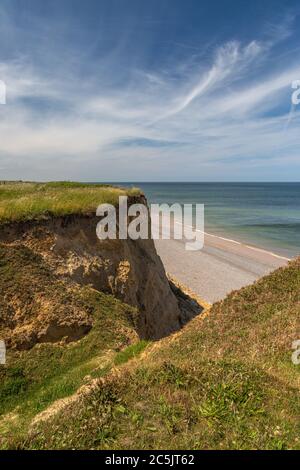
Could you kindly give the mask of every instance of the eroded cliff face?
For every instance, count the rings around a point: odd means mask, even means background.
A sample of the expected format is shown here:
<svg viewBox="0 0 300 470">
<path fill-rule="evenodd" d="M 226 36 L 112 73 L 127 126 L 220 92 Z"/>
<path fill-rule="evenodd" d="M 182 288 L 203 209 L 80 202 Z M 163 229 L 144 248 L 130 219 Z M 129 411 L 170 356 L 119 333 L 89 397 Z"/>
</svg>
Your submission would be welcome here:
<svg viewBox="0 0 300 470">
<path fill-rule="evenodd" d="M 54 220 L 51 229 L 44 234 L 44 242 L 47 248 L 42 254 L 46 257 L 47 261 L 60 276 L 70 278 L 80 284 L 89 284 L 99 291 L 109 292 L 126 303 L 138 308 L 139 314 L 138 328 L 140 336 L 150 338 L 158 338 L 180 328 L 180 313 L 177 301 L 171 290 L 161 261 L 157 254 L 152 240 L 112 240 L 100 241 L 96 235 L 96 226 L 98 221 L 96 217 L 73 217 L 62 220 Z"/>
<path fill-rule="evenodd" d="M 76 290 L 79 286 L 88 285 L 99 291 L 111 294 L 137 309 L 136 326 L 139 336 L 145 338 L 158 339 L 180 328 L 185 321 L 177 300 L 171 289 L 162 263 L 157 254 L 152 240 L 112 240 L 100 241 L 96 234 L 96 227 L 99 220 L 94 214 L 59 217 L 46 217 L 42 220 L 7 225 L 0 228 L 0 244 L 2 251 L 9 258 L 16 256 L 24 257 L 20 262 L 24 279 L 23 285 L 14 294 L 4 293 L 0 315 L 0 328 L 9 324 L 12 335 L 16 338 L 18 332 L 23 335 L 21 343 L 16 339 L 15 344 L 31 346 L 36 342 L 53 341 L 66 337 L 71 341 L 85 334 L 93 326 L 92 314 L 76 303 Z M 65 291 L 65 306 L 61 304 L 63 296 L 51 299 L 44 295 L 48 280 L 54 286 Z M 31 272 L 34 263 L 39 274 L 35 277 L 26 279 L 26 261 Z M 36 312 L 40 312 L 39 331 L 29 328 L 28 324 L 36 321 Z M 13 283 L 13 275 L 8 282 Z M 51 316 L 49 312 L 49 304 L 51 304 Z"/>
</svg>

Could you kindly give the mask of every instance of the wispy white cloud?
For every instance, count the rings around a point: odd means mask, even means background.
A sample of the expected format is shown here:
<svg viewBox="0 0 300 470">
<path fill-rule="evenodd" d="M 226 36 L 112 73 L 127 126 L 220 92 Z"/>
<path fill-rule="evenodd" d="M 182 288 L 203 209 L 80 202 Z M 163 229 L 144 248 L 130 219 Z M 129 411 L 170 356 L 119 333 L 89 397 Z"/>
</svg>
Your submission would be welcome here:
<svg viewBox="0 0 300 470">
<path fill-rule="evenodd" d="M 300 77 L 300 61 L 295 57 L 293 63 L 284 62 L 280 68 L 269 59 L 274 47 L 288 36 L 289 30 L 285 24 L 282 28 L 272 28 L 268 40 L 258 39 L 243 45 L 235 39 L 216 48 L 209 60 L 194 63 L 188 70 L 174 60 L 173 70 L 163 69 L 161 74 L 132 67 L 128 81 L 116 85 L 115 57 L 107 56 L 94 65 L 92 76 L 74 74 L 74 61 L 58 69 L 49 65 L 45 71 L 41 65 L 28 60 L 26 56 L 0 62 L 0 78 L 7 83 L 7 105 L 0 108 L 0 164 L 2 177 L 76 178 L 93 179 L 165 179 L 170 176 L 193 179 L 212 178 L 217 164 L 220 172 L 229 175 L 233 170 L 239 175 L 239 167 L 250 168 L 289 164 L 299 166 L 299 115 L 296 111 L 287 127 L 290 105 L 291 82 Z"/>
</svg>

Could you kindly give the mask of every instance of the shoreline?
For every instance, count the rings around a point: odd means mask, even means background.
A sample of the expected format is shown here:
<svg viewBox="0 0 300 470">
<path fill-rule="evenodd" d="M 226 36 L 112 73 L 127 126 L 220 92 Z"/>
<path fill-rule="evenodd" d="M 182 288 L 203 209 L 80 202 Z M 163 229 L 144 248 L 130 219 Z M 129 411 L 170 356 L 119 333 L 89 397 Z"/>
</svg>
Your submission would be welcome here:
<svg viewBox="0 0 300 470">
<path fill-rule="evenodd" d="M 266 253 L 277 258 L 282 259 L 289 261 L 290 261 L 294 258 L 293 257 L 289 258 L 264 248 L 259 247 L 248 243 L 239 241 L 234 239 L 225 237 L 220 235 L 212 234 L 214 233 L 204 231 L 204 232 L 201 231 L 190 226 L 186 227 L 192 228 L 196 231 L 202 233 L 206 236 L 217 238 L 221 240 L 239 245 L 244 246 L 247 248 L 257 251 L 261 252 Z M 179 222 L 175 222 L 175 223 L 180 224 Z"/>
<path fill-rule="evenodd" d="M 225 237 L 204 231 L 204 247 L 198 251 L 185 251 L 185 240 L 155 240 L 155 246 L 167 272 L 181 283 L 187 286 L 200 297 L 210 304 L 223 299 L 232 291 L 253 283 L 257 280 L 282 266 L 286 266 L 291 259 L 268 250 Z"/>
</svg>

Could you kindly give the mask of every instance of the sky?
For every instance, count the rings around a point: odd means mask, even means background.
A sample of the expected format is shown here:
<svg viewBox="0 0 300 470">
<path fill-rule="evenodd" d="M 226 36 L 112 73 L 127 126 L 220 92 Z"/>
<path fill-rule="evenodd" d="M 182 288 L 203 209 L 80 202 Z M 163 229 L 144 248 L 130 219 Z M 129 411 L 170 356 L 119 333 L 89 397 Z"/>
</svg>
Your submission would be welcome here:
<svg viewBox="0 0 300 470">
<path fill-rule="evenodd" d="M 300 79 L 300 1 L 268 0 L 100 0 L 0 0 L 0 93 L 6 87 L 6 104 L 0 104 L 0 179 L 108 181 L 300 181 L 300 105 L 292 105 L 292 82 Z"/>
</svg>

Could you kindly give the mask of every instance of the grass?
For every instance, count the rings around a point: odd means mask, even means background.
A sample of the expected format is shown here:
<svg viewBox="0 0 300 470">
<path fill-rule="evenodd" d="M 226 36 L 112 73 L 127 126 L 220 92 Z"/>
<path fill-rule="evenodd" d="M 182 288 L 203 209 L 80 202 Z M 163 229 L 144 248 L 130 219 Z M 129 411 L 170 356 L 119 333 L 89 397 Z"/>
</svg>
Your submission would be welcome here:
<svg viewBox="0 0 300 470">
<path fill-rule="evenodd" d="M 142 340 L 137 343 L 129 346 L 125 349 L 124 350 L 119 352 L 115 357 L 114 363 L 118 366 L 119 365 L 123 364 L 136 357 L 139 356 L 149 343 L 149 342 L 145 340 Z"/>
<path fill-rule="evenodd" d="M 132 361 L 126 362 L 128 358 L 134 357 L 143 345 L 138 343 L 115 356 L 114 364 L 119 364 L 119 374 L 108 374 L 106 379 L 78 406 L 71 407 L 63 414 L 37 426 L 33 434 L 10 441 L 13 448 L 45 449 L 49 448 L 140 449 L 299 449 L 299 367 L 291 362 L 291 342 L 299 336 L 300 264 L 298 260 L 266 277 L 253 285 L 231 294 L 225 301 L 215 304 L 208 315 L 196 318 L 177 335 L 148 347 L 146 353 Z"/>
<path fill-rule="evenodd" d="M 62 343 L 55 344 L 47 343 L 37 345 L 28 351 L 9 351 L 6 366 L 0 366 L 0 427 L 3 439 L 5 435 L 12 433 L 16 435 L 26 430 L 32 418 L 57 400 L 72 395 L 83 384 L 86 377 L 93 378 L 100 377 L 106 374 L 114 365 L 114 357 L 118 357 L 119 351 L 126 347 L 134 336 L 134 320 L 135 310 L 112 297 L 95 291 L 87 286 L 81 290 L 82 299 L 91 310 L 94 320 L 94 324 L 90 333 L 80 340 L 67 345 Z M 9 416 L 11 412 L 15 413 L 17 409 L 18 420 L 11 427 L 9 420 L 6 424 L 4 419 L 1 423 L 1 417 Z"/>
<path fill-rule="evenodd" d="M 49 215 L 60 216 L 72 214 L 84 213 L 92 211 L 95 212 L 99 204 L 106 203 L 117 205 L 119 196 L 122 195 L 135 196 L 140 194 L 140 190 L 136 188 L 124 189 L 101 184 L 88 184 L 72 182 L 29 183 L 17 182 L 0 182 L 0 223 L 38 218 L 44 215 Z"/>
</svg>

